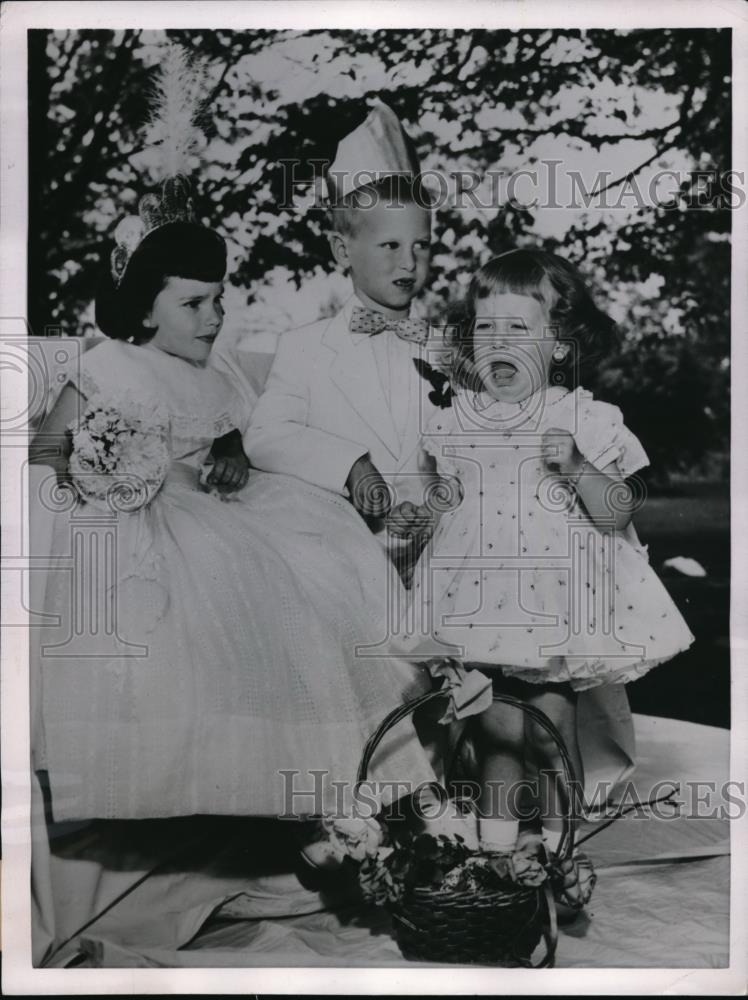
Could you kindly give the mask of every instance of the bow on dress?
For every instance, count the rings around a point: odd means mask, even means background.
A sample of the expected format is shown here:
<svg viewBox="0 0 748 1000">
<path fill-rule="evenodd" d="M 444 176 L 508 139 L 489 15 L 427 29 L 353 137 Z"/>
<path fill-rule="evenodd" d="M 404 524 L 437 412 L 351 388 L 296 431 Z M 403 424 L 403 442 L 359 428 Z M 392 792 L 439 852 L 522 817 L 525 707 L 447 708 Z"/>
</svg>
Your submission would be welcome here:
<svg viewBox="0 0 748 1000">
<path fill-rule="evenodd" d="M 454 658 L 439 658 L 428 662 L 427 666 L 432 677 L 436 679 L 444 678 L 442 690 L 450 695 L 448 704 L 444 714 L 439 720 L 442 725 L 462 720 L 472 715 L 479 715 L 493 705 L 493 687 L 489 677 L 475 669 L 466 670 L 460 661 Z"/>
</svg>

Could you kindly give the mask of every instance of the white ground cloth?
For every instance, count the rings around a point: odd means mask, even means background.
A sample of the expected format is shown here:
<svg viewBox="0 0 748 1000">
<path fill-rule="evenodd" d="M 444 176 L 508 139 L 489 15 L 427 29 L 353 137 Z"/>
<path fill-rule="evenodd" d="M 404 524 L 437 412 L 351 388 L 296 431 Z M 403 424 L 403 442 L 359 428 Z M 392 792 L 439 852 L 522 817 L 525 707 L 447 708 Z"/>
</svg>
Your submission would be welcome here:
<svg viewBox="0 0 748 1000">
<path fill-rule="evenodd" d="M 393 966 L 404 964 L 381 911 L 364 911 L 332 898 L 330 910 L 318 893 L 304 889 L 283 864 L 293 855 L 278 852 L 268 874 L 267 846 L 279 843 L 278 824 L 264 828 L 255 821 L 220 820 L 220 831 L 210 819 L 112 824 L 104 837 L 99 826 L 54 837 L 51 856 L 37 812 L 34 872 L 35 917 L 34 950 L 36 963 L 160 861 L 165 861 L 194 836 L 198 845 L 191 855 L 151 876 L 50 959 L 50 966 L 63 966 L 77 955 L 87 964 L 100 967 L 145 966 Z M 591 840 L 587 847 L 600 877 L 588 914 L 560 931 L 556 967 L 722 967 L 728 962 L 729 870 L 729 823 L 724 817 L 620 820 Z M 719 789 L 728 777 L 729 734 L 724 730 L 660 718 L 636 716 L 639 765 L 633 782 L 642 799 L 649 796 L 658 781 L 680 781 L 685 813 L 695 811 L 694 781 L 709 782 Z M 723 802 L 718 790 L 707 805 L 718 808 Z M 265 863 L 265 876 L 255 876 Z"/>
</svg>

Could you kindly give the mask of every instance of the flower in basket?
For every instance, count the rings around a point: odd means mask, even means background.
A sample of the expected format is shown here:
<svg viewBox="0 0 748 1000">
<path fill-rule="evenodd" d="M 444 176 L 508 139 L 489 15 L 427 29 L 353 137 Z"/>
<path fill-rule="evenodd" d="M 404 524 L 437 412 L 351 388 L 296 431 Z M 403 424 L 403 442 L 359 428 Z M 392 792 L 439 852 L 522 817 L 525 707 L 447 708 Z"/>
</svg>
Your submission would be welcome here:
<svg viewBox="0 0 748 1000">
<path fill-rule="evenodd" d="M 521 851 L 516 851 L 509 855 L 498 855 L 488 859 L 489 865 L 499 877 L 519 885 L 534 887 L 540 886 L 548 877 L 546 870 L 540 862 L 538 858 Z"/>
<path fill-rule="evenodd" d="M 141 407 L 121 408 L 98 397 L 91 397 L 81 417 L 70 425 L 72 436 L 72 451 L 69 462 L 69 472 L 83 499 L 96 505 L 104 505 L 114 510 L 134 511 L 150 502 L 162 484 L 170 466 L 168 417 L 156 408 L 145 409 Z"/>
<path fill-rule="evenodd" d="M 359 870 L 359 882 L 364 898 L 372 904 L 381 905 L 397 902 L 409 890 L 418 886 L 433 886 L 441 884 L 447 873 L 461 863 L 470 853 L 461 838 L 422 834 L 416 837 L 407 837 L 399 846 L 383 845 L 365 859 Z"/>
<path fill-rule="evenodd" d="M 383 906 L 399 899 L 405 890 L 405 886 L 398 869 L 398 853 L 392 845 L 386 846 L 382 845 L 373 855 L 367 856 L 361 864 L 358 874 L 359 884 L 364 900 L 373 905 Z"/>
<path fill-rule="evenodd" d="M 519 851 L 512 854 L 488 855 L 469 849 L 460 838 L 422 834 L 396 847 L 381 847 L 363 862 L 359 871 L 359 881 L 364 899 L 377 905 L 397 903 L 409 889 L 420 888 L 449 892 L 480 892 L 516 887 L 533 888 L 541 885 L 549 876 L 538 859 Z"/>
<path fill-rule="evenodd" d="M 442 882 L 441 887 L 458 891 L 469 891 L 474 892 L 502 888 L 511 884 L 529 887 L 537 887 L 547 879 L 547 873 L 538 860 L 520 852 L 511 854 L 495 855 L 474 855 L 447 873 Z"/>
<path fill-rule="evenodd" d="M 373 818 L 355 817 L 322 818 L 322 827 L 326 832 L 331 843 L 341 854 L 349 856 L 355 861 L 363 861 L 368 857 L 374 856 L 383 843 L 383 831 L 377 820 Z"/>
</svg>

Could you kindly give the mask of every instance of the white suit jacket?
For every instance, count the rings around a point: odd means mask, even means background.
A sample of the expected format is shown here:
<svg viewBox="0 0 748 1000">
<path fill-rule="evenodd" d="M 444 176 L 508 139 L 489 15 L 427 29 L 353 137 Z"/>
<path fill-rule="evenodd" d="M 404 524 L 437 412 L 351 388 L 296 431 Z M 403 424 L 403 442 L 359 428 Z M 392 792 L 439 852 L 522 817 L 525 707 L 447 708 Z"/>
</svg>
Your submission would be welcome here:
<svg viewBox="0 0 748 1000">
<path fill-rule="evenodd" d="M 428 396 L 433 386 L 419 374 L 413 360 L 426 356 L 422 345 L 408 343 L 402 353 L 407 370 L 394 373 L 390 387 L 391 406 L 385 397 L 370 337 L 350 335 L 350 315 L 358 301 L 353 295 L 336 316 L 282 334 L 264 391 L 257 404 L 244 440 L 244 448 L 253 465 L 262 470 L 292 475 L 322 487 L 345 494 L 345 482 L 355 461 L 366 453 L 395 492 L 394 503 L 406 500 L 422 504 L 424 479 L 422 471 L 420 440 L 422 429 L 435 410 Z M 396 336 L 390 331 L 384 331 L 379 337 Z"/>
</svg>

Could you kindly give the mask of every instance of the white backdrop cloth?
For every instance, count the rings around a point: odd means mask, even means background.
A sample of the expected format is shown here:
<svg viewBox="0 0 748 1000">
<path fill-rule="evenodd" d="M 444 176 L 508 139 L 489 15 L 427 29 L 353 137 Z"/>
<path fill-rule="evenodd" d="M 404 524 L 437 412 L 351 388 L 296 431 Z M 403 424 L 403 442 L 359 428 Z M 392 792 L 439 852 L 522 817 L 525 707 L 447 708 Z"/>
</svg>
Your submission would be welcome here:
<svg viewBox="0 0 748 1000">
<path fill-rule="evenodd" d="M 50 849 L 37 795 L 34 870 L 34 951 L 36 964 L 46 956 L 50 966 L 62 967 L 73 959 L 93 967 L 336 966 L 384 967 L 404 965 L 383 912 L 351 906 L 343 895 L 326 897 L 303 887 L 292 872 L 291 833 L 246 820 L 185 819 L 56 829 Z M 684 815 L 676 819 L 624 817 L 590 841 L 587 848 L 600 876 L 588 913 L 560 931 L 556 967 L 662 967 L 717 968 L 728 964 L 729 820 L 721 817 Z M 694 782 L 710 782 L 718 789 L 728 778 L 729 734 L 725 730 L 661 718 L 635 716 L 639 762 L 633 782 L 642 800 L 650 795 L 658 782 L 681 782 L 684 812 L 692 811 Z M 125 896 L 80 934 L 75 931 L 124 892 Z M 271 865 L 267 859 L 267 846 L 280 840 L 290 849 L 277 851 Z M 163 867 L 126 892 L 157 864 Z M 723 801 L 716 791 L 710 804 L 718 808 Z"/>
</svg>

